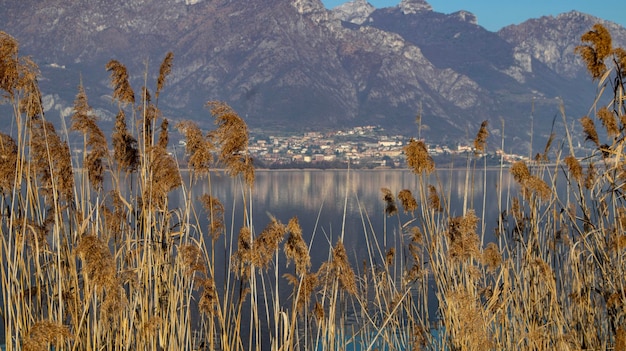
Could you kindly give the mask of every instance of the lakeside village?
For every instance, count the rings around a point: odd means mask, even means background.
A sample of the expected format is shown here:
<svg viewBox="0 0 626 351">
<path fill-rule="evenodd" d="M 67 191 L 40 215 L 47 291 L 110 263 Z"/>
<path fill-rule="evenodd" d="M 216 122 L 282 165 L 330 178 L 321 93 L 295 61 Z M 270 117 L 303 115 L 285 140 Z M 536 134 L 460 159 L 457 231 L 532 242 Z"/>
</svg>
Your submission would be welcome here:
<svg viewBox="0 0 626 351">
<path fill-rule="evenodd" d="M 298 135 L 275 136 L 251 132 L 249 149 L 257 167 L 277 169 L 284 168 L 347 168 L 348 162 L 352 168 L 394 168 L 405 167 L 404 146 L 409 143 L 410 138 L 402 135 L 388 135 L 383 128 L 376 126 L 362 126 L 349 129 L 330 132 L 308 132 Z M 427 143 L 429 153 L 439 166 L 456 164 L 465 165 L 467 154 L 474 152 L 471 145 L 458 145 L 452 147 Z M 523 156 L 511 154 L 504 154 L 499 149 L 497 152 L 484 155 L 492 165 L 499 165 L 502 158 L 506 164 L 528 158 Z"/>
</svg>

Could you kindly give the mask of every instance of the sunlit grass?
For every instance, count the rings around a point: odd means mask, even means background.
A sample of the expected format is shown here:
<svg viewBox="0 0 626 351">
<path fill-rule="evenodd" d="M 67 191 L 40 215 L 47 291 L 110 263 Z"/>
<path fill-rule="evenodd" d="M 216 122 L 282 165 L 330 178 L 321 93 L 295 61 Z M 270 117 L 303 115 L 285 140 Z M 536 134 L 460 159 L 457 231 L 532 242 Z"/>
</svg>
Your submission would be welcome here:
<svg viewBox="0 0 626 351">
<path fill-rule="evenodd" d="M 249 129 L 233 109 L 221 102 L 207 102 L 208 113 L 215 119 L 215 130 L 206 132 L 190 121 L 175 126 L 187 138 L 185 160 L 177 160 L 167 152 L 171 127 L 158 108 L 158 99 L 170 73 L 174 57 L 168 53 L 160 67 L 153 101 L 147 86 L 138 93 L 131 88 L 125 66 L 116 60 L 107 63 L 118 113 L 110 142 L 104 135 L 80 83 L 69 130 L 58 131 L 44 117 L 37 80 L 38 69 L 31 59 L 20 57 L 16 40 L 0 31 L 0 90 L 13 113 L 11 134 L 0 134 L 1 256 L 2 313 L 8 350 L 195 350 L 337 350 L 342 349 L 379 350 L 617 350 L 626 349 L 626 209 L 625 205 L 626 163 L 622 152 L 626 127 L 624 88 L 626 51 L 611 47 L 609 34 L 599 25 L 582 37 L 585 44 L 577 49 L 600 88 L 589 115 L 581 120 L 582 129 L 595 149 L 590 155 L 575 155 L 569 130 L 564 130 L 562 146 L 547 146 L 539 159 L 499 168 L 501 173 L 510 172 L 517 184 L 496 184 L 500 212 L 494 241 L 485 240 L 484 205 L 464 201 L 461 209 L 451 209 L 450 192 L 439 184 L 436 166 L 420 139 L 411 141 L 405 149 L 408 165 L 418 179 L 417 189 L 403 189 L 397 194 L 380 184 L 386 219 L 396 231 L 379 233 L 360 202 L 363 240 L 368 254 L 355 266 L 343 243 L 344 232 L 327 240 L 327 261 L 314 269 L 297 217 L 285 224 L 272 218 L 262 231 L 252 226 L 255 172 L 247 149 Z M 234 229 L 219 199 L 211 193 L 211 178 L 218 165 L 239 180 L 244 225 Z M 469 174 L 480 171 L 481 154 L 488 146 L 488 122 L 477 131 L 474 154 L 468 156 L 465 199 L 473 198 L 474 180 Z M 82 161 L 72 163 L 67 141 L 69 133 L 83 134 Z M 209 194 L 193 193 L 194 183 L 208 182 Z M 167 195 L 180 193 L 183 203 L 172 206 Z M 607 132 L 596 131 L 596 120 Z M 181 172 L 183 161 L 189 172 Z"/>
</svg>

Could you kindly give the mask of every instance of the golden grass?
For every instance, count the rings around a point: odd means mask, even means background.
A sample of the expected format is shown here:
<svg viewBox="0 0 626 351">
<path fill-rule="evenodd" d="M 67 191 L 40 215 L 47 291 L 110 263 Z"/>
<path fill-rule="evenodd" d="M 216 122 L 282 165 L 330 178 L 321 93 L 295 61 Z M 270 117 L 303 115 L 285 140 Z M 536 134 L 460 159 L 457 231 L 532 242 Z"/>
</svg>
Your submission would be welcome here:
<svg viewBox="0 0 626 351">
<path fill-rule="evenodd" d="M 501 203 L 496 239 L 487 243 L 481 229 L 489 226 L 470 202 L 452 212 L 450 190 L 442 187 L 424 141 L 412 140 L 405 148 L 407 164 L 419 180 L 417 188 L 393 193 L 389 188 L 381 187 L 385 221 L 394 227 L 394 235 L 380 243 L 364 211 L 362 237 L 367 255 L 356 266 L 341 237 L 320 248 L 329 258 L 316 269 L 297 217 L 284 224 L 273 217 L 259 234 L 252 225 L 254 169 L 248 149 L 248 128 L 235 111 L 223 102 L 209 102 L 207 106 L 217 129 L 205 132 L 192 122 L 177 123 L 177 129 L 188 139 L 184 161 L 169 156 L 170 125 L 158 109 L 158 98 L 173 67 L 173 55 L 168 52 L 159 69 L 154 104 L 145 86 L 137 104 L 126 67 L 114 60 L 107 65 L 118 110 L 112 139 L 107 142 L 80 83 L 70 129 L 83 135 L 83 158 L 73 165 L 66 139 L 45 119 L 36 80 L 38 70 L 31 60 L 19 56 L 17 41 L 0 31 L 0 88 L 6 103 L 13 104 L 15 135 L 0 134 L 0 240 L 2 311 L 8 350 L 156 350 L 160 349 L 289 350 L 385 349 L 390 350 L 623 350 L 626 346 L 626 209 L 622 192 L 626 185 L 623 150 L 625 111 L 623 94 L 626 51 L 612 47 L 609 32 L 597 25 L 581 39 L 589 45 L 576 48 L 602 91 L 612 92 L 611 101 L 580 121 L 587 141 L 594 149 L 588 156 L 552 149 L 553 135 L 539 161 L 554 160 L 554 164 L 517 161 L 509 169 L 514 185 L 496 184 Z M 242 228 L 228 228 L 222 203 L 211 191 L 211 173 L 223 165 L 231 176 L 240 178 L 245 209 Z M 474 145 L 476 159 L 486 150 L 488 122 L 481 123 Z M 192 184 L 206 177 L 209 193 L 192 194 Z M 183 205 L 173 207 L 167 198 L 174 191 L 183 196 Z M 474 190 L 474 176 L 466 178 L 465 198 Z M 594 115 L 606 130 L 607 141 L 596 131 Z M 190 178 L 181 178 L 180 161 L 189 165 Z M 291 285 L 288 298 L 281 290 L 286 282 Z M 138 127 L 127 128 L 127 115 Z M 566 130 L 567 144 L 574 144 Z"/>
</svg>

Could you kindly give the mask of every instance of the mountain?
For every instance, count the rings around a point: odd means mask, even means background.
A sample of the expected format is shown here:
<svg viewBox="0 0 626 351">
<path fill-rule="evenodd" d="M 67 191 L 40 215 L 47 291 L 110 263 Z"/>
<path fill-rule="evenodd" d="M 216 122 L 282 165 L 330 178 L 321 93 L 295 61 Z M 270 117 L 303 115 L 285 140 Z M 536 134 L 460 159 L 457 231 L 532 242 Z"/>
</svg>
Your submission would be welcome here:
<svg viewBox="0 0 626 351">
<path fill-rule="evenodd" d="M 376 9 L 364 0 L 355 0 L 328 11 L 319 0 L 112 0 L 108 1 L 38 0 L 0 0 L 0 29 L 19 39 L 22 54 L 32 56 L 42 69 L 41 85 L 48 114 L 67 114 L 82 78 L 90 100 L 110 129 L 115 106 L 111 103 L 109 81 L 104 66 L 111 58 L 128 65 L 133 87 L 137 90 L 144 85 L 147 72 L 149 88 L 153 86 L 160 61 L 168 51 L 174 52 L 174 66 L 159 103 L 166 117 L 174 120 L 195 119 L 207 128 L 213 123 L 203 105 L 208 100 L 225 100 L 254 128 L 270 131 L 322 130 L 347 126 L 374 124 L 408 135 L 416 134 L 415 116 L 421 111 L 424 134 L 428 142 L 455 143 L 472 139 L 483 120 L 489 120 L 492 137 L 499 143 L 502 120 L 509 149 L 527 150 L 531 123 L 529 116 L 534 105 L 535 121 L 533 129 L 537 143 L 548 135 L 561 97 L 569 115 L 574 120 L 585 114 L 593 101 L 595 86 L 584 73 L 584 68 L 571 51 L 579 42 L 580 35 L 601 20 L 584 14 L 572 13 L 532 20 L 494 33 L 482 28 L 474 15 L 465 11 L 448 14 L 436 13 L 425 0 L 403 0 L 395 7 Z M 604 21 L 620 45 L 626 44 L 626 29 Z"/>
<path fill-rule="evenodd" d="M 580 63 L 573 49 L 580 44 L 580 37 L 596 23 L 600 23 L 608 29 L 612 36 L 614 45 L 624 47 L 626 43 L 626 32 L 622 26 L 599 18 L 575 11 L 571 11 L 557 16 L 546 16 L 536 19 L 531 19 L 519 25 L 508 26 L 498 31 L 498 35 L 515 47 L 518 53 L 529 55 L 545 64 L 558 74 L 570 78 L 578 78 L 588 76 L 585 67 Z"/>
</svg>

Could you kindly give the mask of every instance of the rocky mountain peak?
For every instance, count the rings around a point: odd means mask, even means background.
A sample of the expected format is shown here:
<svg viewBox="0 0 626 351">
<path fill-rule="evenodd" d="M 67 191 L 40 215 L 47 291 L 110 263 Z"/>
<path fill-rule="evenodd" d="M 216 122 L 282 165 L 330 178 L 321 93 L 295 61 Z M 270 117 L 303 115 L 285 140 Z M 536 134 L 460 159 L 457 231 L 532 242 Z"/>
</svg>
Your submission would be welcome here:
<svg viewBox="0 0 626 351">
<path fill-rule="evenodd" d="M 377 9 L 366 0 L 353 0 L 340 5 L 334 8 L 332 11 L 335 18 L 348 22 L 351 22 L 356 24 L 360 24 L 364 23 L 371 13 Z"/>
<path fill-rule="evenodd" d="M 325 11 L 325 7 L 321 1 L 322 0 L 294 0 L 292 3 L 297 10 L 300 14 L 307 14 Z"/>
<path fill-rule="evenodd" d="M 581 45 L 580 37 L 596 23 L 600 23 L 608 29 L 612 36 L 614 46 L 624 47 L 626 43 L 626 36 L 623 27 L 615 23 L 603 20 L 594 16 L 575 11 L 571 11 L 554 16 L 545 16 L 535 19 L 528 20 L 518 25 L 512 25 L 505 27 L 498 31 L 498 35 L 516 48 L 516 52 L 528 55 L 545 64 L 557 73 L 569 78 L 582 77 L 587 77 L 586 69 L 575 52 L 576 46 Z"/>
<path fill-rule="evenodd" d="M 521 126 L 507 130 L 507 136 L 527 140 L 525 121 L 532 101 L 546 101 L 536 109 L 550 116 L 556 96 L 562 97 L 569 115 L 578 116 L 587 113 L 596 84 L 591 82 L 574 50 L 580 43 L 580 36 L 601 19 L 576 12 L 539 18 L 492 33 L 476 24 L 476 16 L 466 11 L 445 14 L 433 11 L 427 0 L 398 0 L 398 6 L 376 9 L 366 0 L 354 0 L 328 11 L 319 0 L 112 0 L 108 2 L 64 0 L 2 1 L 0 16 L 1 29 L 19 40 L 22 52 L 37 59 L 41 69 L 43 99 L 50 102 L 50 92 L 54 93 L 54 103 L 47 110 L 64 111 L 74 102 L 77 85 L 82 76 L 90 90 L 90 101 L 108 123 L 103 128 L 111 129 L 114 117 L 105 63 L 113 58 L 128 66 L 133 87 L 143 85 L 145 62 L 159 63 L 166 51 L 175 53 L 174 67 L 161 107 L 170 120 L 193 119 L 205 124 L 203 104 L 207 99 L 225 101 L 241 115 L 251 127 L 266 130 L 334 129 L 350 125 L 380 125 L 388 130 L 410 133 L 415 130 L 414 119 L 416 113 L 423 110 L 423 130 L 428 129 L 428 141 L 455 144 L 471 130 L 477 130 L 485 116 L 505 116 L 508 125 Z M 615 23 L 603 22 L 612 34 L 614 46 L 626 47 L 626 30 Z M 536 135 L 549 135 L 551 126 L 547 123 L 544 131 L 537 126 Z M 528 151 L 528 146 L 521 142 L 515 146 Z"/>
<path fill-rule="evenodd" d="M 461 10 L 450 15 L 457 18 L 458 18 L 462 21 L 467 22 L 473 24 L 478 24 L 477 17 L 472 13 L 467 11 Z"/>
<path fill-rule="evenodd" d="M 398 6 L 404 14 L 414 14 L 419 12 L 432 11 L 432 6 L 424 0 L 402 0 Z"/>
</svg>

